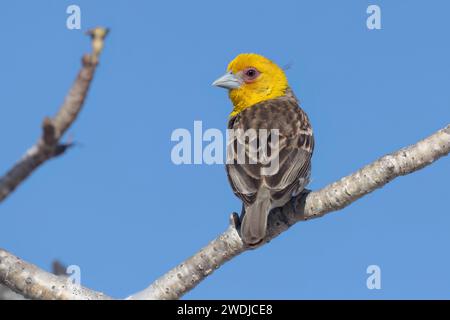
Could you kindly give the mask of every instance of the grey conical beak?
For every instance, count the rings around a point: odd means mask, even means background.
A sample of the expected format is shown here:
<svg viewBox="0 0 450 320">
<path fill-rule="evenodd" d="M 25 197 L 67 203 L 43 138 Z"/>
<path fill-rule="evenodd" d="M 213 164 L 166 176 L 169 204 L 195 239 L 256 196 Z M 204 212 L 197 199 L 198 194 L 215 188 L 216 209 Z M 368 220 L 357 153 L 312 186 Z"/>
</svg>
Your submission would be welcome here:
<svg viewBox="0 0 450 320">
<path fill-rule="evenodd" d="M 231 89 L 235 89 L 239 88 L 242 84 L 242 80 L 231 72 L 228 72 L 224 75 L 213 82 L 212 85 L 215 86 L 231 90 Z"/>
</svg>

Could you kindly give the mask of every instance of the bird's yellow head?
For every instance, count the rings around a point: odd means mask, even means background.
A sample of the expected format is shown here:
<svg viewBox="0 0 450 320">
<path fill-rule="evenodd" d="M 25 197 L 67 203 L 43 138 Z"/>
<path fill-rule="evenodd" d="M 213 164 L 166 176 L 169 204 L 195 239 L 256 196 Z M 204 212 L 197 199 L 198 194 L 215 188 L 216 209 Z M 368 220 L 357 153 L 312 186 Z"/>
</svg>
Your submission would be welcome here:
<svg viewBox="0 0 450 320">
<path fill-rule="evenodd" d="M 230 116 L 234 116 L 243 110 L 265 100 L 276 98 L 285 95 L 288 87 L 288 82 L 285 74 L 283 70 L 273 62 L 266 58 L 260 55 L 252 53 L 247 53 L 239 55 L 229 63 L 226 74 L 215 81 L 212 85 L 224 88 L 229 89 L 229 96 L 233 104 L 233 110 Z"/>
</svg>

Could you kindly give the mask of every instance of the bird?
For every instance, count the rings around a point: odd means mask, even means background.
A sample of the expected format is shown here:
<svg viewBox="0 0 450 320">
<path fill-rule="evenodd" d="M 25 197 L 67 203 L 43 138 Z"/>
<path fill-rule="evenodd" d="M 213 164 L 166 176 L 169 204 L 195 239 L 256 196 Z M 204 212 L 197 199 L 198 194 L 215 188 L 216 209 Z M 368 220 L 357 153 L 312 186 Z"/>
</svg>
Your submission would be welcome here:
<svg viewBox="0 0 450 320">
<path fill-rule="evenodd" d="M 239 233 L 244 243 L 250 247 L 260 245 L 266 237 L 268 216 L 272 209 L 283 206 L 295 196 L 302 192 L 310 180 L 312 158 L 314 147 L 314 135 L 308 116 L 300 106 L 299 102 L 289 84 L 285 72 L 276 63 L 261 55 L 254 53 L 241 53 L 229 63 L 225 74 L 213 82 L 212 85 L 226 89 L 233 106 L 228 121 L 228 130 L 232 131 L 227 142 L 227 154 L 231 159 L 226 164 L 227 177 L 234 193 L 243 203 L 243 208 L 239 223 Z M 278 159 L 278 167 L 272 172 L 268 172 L 268 159 L 275 159 L 275 155 Z M 244 135 L 249 129 L 258 132 L 262 130 L 271 131 L 264 140 L 262 135 Z M 253 149 L 248 146 L 251 142 L 256 143 L 257 158 Z M 239 157 L 239 150 L 244 150 L 245 159 Z M 265 156 L 260 155 L 261 151 L 272 149 L 271 154 L 267 151 Z M 278 148 L 273 144 L 278 139 Z M 273 136 L 272 132 L 277 132 L 277 137 Z"/>
</svg>

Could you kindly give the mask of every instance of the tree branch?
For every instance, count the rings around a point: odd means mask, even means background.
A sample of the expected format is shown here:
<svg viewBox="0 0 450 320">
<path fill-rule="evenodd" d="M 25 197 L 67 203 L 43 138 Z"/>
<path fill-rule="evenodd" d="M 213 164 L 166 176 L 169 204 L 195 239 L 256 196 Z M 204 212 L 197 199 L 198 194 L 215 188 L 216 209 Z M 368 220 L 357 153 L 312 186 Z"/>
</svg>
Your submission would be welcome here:
<svg viewBox="0 0 450 320">
<path fill-rule="evenodd" d="M 0 301 L 3 300 L 25 300 L 25 298 L 21 295 L 16 293 L 4 285 L 2 284 L 0 284 Z"/>
<path fill-rule="evenodd" d="M 29 149 L 25 154 L 4 176 L 0 178 L 0 202 L 6 199 L 32 172 L 45 162 L 50 159 L 58 156 L 65 152 L 73 144 L 69 143 L 60 143 L 61 138 L 76 119 L 82 108 L 97 66 L 100 53 L 103 46 L 103 41 L 109 30 L 102 28 L 95 28 L 89 32 L 92 38 L 92 44 L 93 50 L 91 54 L 86 54 L 82 59 L 82 67 L 73 85 L 58 112 L 54 118 L 45 118 L 42 127 L 42 135 L 36 144 Z"/>
<path fill-rule="evenodd" d="M 106 300 L 111 298 L 99 292 L 94 291 L 72 283 L 68 277 L 62 277 L 46 272 L 31 264 L 25 262 L 5 250 L 0 249 L 0 283 L 2 283 L 14 291 L 30 299 L 40 299 L 49 300 L 53 299 L 64 300 Z"/>
<path fill-rule="evenodd" d="M 268 242 L 297 222 L 319 217 L 331 212 L 344 208 L 361 197 L 383 186 L 395 178 L 412 173 L 432 163 L 450 152 L 450 124 L 443 129 L 413 145 L 381 158 L 354 173 L 315 192 L 306 191 L 281 208 L 274 209 L 269 216 L 267 235 L 262 245 Z M 247 250 L 254 249 L 244 245 L 240 237 L 236 227 L 238 219 L 237 214 L 233 212 L 230 225 L 226 231 L 194 255 L 158 279 L 146 289 L 131 296 L 127 299 L 177 299 L 193 288 L 226 262 Z M 4 250 L 0 249 L 0 283 L 4 284 L 11 289 L 31 299 L 109 299 L 109 296 L 78 286 L 74 286 L 62 278 L 41 270 L 35 266 L 22 261 Z"/>
<path fill-rule="evenodd" d="M 268 242 L 297 222 L 319 217 L 327 213 L 341 209 L 349 205 L 361 197 L 383 186 L 397 177 L 409 174 L 422 168 L 447 155 L 450 151 L 450 125 L 447 125 L 444 129 L 413 145 L 381 158 L 350 175 L 315 192 L 306 191 L 281 208 L 274 209 L 269 216 L 267 236 L 263 244 Z M 192 289 L 223 264 L 247 250 L 252 249 L 244 245 L 239 235 L 236 226 L 237 216 L 234 212 L 231 217 L 231 223 L 226 231 L 194 255 L 158 279 L 146 289 L 129 297 L 128 299 L 177 299 Z"/>
</svg>

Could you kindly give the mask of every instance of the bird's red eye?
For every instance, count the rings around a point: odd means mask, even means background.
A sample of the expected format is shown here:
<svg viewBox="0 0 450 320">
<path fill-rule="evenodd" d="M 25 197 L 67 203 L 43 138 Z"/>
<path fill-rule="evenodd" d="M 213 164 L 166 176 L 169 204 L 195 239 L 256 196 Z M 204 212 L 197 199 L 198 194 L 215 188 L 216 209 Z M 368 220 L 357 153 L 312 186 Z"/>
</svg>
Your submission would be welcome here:
<svg viewBox="0 0 450 320">
<path fill-rule="evenodd" d="M 258 70 L 252 67 L 251 67 L 244 70 L 244 80 L 248 82 L 250 82 L 256 79 L 260 73 Z"/>
<path fill-rule="evenodd" d="M 248 70 L 247 70 L 246 74 L 247 76 L 252 78 L 253 77 L 255 76 L 256 72 L 254 69 L 250 69 Z"/>
</svg>

